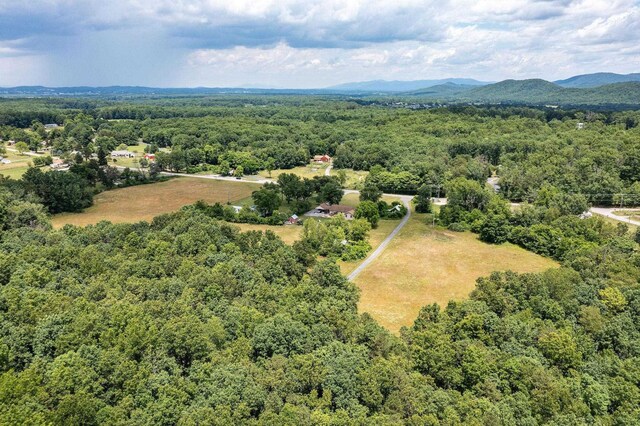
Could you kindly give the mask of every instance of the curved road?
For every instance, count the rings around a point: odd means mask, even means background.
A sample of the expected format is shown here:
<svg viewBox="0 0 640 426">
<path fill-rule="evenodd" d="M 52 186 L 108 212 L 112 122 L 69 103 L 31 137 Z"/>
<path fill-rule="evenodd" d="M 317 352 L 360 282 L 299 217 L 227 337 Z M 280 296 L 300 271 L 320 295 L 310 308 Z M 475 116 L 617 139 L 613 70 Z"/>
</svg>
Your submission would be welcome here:
<svg viewBox="0 0 640 426">
<path fill-rule="evenodd" d="M 633 220 L 629 217 L 625 216 L 622 216 L 614 214 L 614 211 L 633 211 L 638 209 L 614 208 L 609 208 L 593 207 L 589 209 L 593 213 L 609 218 L 625 223 L 631 224 L 636 226 L 640 226 L 640 221 Z"/>
<path fill-rule="evenodd" d="M 354 270 L 347 276 L 348 280 L 352 281 L 368 266 L 382 254 L 391 241 L 407 223 L 411 215 L 411 210 L 410 201 L 412 197 L 408 196 L 400 196 L 404 204 L 407 208 L 407 213 L 401 221 L 396 227 L 368 257 Z"/>
<path fill-rule="evenodd" d="M 365 268 L 378 258 L 393 239 L 407 223 L 411 215 L 411 207 L 410 202 L 414 196 L 395 194 L 383 194 L 386 196 L 390 196 L 399 198 L 407 208 L 407 214 L 396 227 L 368 257 L 353 271 L 347 277 L 350 281 L 354 280 Z M 228 181 L 233 182 L 244 182 L 262 184 L 269 182 L 275 182 L 271 179 L 263 179 L 251 180 L 243 178 L 238 179 L 234 177 L 230 177 L 218 175 L 189 175 L 182 173 L 162 172 L 161 174 L 169 176 L 191 177 L 196 178 Z M 359 194 L 359 190 L 353 190 L 345 189 L 344 194 Z M 325 175 L 330 176 L 331 164 L 325 171 Z"/>
</svg>

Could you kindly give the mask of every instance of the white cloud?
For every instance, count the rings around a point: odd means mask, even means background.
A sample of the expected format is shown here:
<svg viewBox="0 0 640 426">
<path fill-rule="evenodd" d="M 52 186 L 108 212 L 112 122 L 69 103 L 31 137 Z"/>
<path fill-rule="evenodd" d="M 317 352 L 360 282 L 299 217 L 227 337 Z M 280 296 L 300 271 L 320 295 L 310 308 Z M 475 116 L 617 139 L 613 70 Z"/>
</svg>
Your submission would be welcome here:
<svg viewBox="0 0 640 426">
<path fill-rule="evenodd" d="M 189 85 L 233 85 L 265 82 L 271 85 L 317 87 L 349 80 L 382 78 L 407 79 L 464 76 L 489 79 L 540 77 L 554 79 L 577 73 L 599 71 L 634 72 L 640 67 L 640 5 L 634 0 L 216 0 L 18 0 L 2 0 L 0 4 L 0 56 L 6 64 L 18 57 L 46 58 L 50 70 L 48 83 L 87 76 L 81 80 L 86 84 L 114 84 L 156 82 Z M 24 78 L 38 74 L 42 61 L 23 62 L 22 67 L 30 63 L 34 70 L 24 72 Z M 0 77 L 0 85 L 19 77 L 6 75 L 12 69 L 6 65 Z M 132 33 L 151 37 L 148 42 L 138 39 L 127 41 Z M 166 72 L 163 78 L 146 74 L 160 67 Z M 64 72 L 67 63 L 74 63 L 73 73 Z M 119 44 L 113 49 L 109 48 L 109 40 Z M 132 68 L 127 62 L 141 63 Z"/>
</svg>

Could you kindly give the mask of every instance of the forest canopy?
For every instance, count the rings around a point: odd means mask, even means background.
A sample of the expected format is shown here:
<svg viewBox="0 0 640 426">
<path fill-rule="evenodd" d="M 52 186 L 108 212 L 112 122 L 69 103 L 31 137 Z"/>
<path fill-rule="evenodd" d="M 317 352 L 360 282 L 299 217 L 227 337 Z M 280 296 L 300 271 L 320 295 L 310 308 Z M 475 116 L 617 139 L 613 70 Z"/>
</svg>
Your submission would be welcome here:
<svg viewBox="0 0 640 426">
<path fill-rule="evenodd" d="M 524 108 L 445 108 L 415 111 L 318 98 L 220 98 L 115 100 L 32 100 L 0 102 L 0 137 L 6 140 L 34 135 L 47 120 L 64 125 L 43 135 L 59 154 L 76 151 L 69 172 L 29 170 L 22 180 L 0 180 L 0 424 L 156 425 L 361 425 L 519 425 L 637 425 L 640 410 L 640 235 L 595 217 L 579 217 L 589 203 L 618 203 L 617 194 L 640 193 L 638 112 L 595 113 Z M 121 144 L 140 144 L 166 149 L 166 168 L 193 172 L 220 166 L 258 171 L 270 160 L 283 170 L 308 161 L 312 154 L 330 154 L 335 167 L 369 171 L 357 219 L 304 223 L 302 240 L 287 246 L 272 232 L 244 231 L 227 222 L 229 208 L 200 202 L 147 222 L 52 229 L 48 213 L 84 208 L 96 186 L 144 183 L 146 176 L 131 170 L 111 176 L 103 154 Z M 561 267 L 541 273 L 496 272 L 480 279 L 468 300 L 424 306 L 413 324 L 394 336 L 367 314 L 358 312 L 359 289 L 340 273 L 337 260 L 360 258 L 371 248 L 366 237 L 388 207 L 381 192 L 418 193 L 417 211 L 432 215 L 431 195 L 448 195 L 449 204 L 439 209 L 438 222 L 452 231 L 472 230 L 488 243 L 511 242 L 558 261 Z M 265 218 L 276 206 L 262 201 L 281 195 L 287 202 L 339 199 L 343 191 L 333 176 L 304 180 L 283 172 L 277 186 L 271 183 L 253 194 Z M 493 173 L 500 178 L 498 193 L 484 183 Z M 513 211 L 508 201 L 527 201 Z"/>
</svg>

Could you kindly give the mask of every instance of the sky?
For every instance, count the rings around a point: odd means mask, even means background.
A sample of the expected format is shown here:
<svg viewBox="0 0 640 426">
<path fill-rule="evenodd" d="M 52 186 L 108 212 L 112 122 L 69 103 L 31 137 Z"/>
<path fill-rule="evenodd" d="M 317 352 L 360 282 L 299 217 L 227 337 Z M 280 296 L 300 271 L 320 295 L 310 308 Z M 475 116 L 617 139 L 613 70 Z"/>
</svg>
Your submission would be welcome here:
<svg viewBox="0 0 640 426">
<path fill-rule="evenodd" d="M 604 71 L 623 73 L 640 72 L 640 0 L 247 0 L 0 0 L 0 86 L 35 85 L 58 86 L 79 86 L 137 85 L 160 87 L 240 87 L 319 88 L 347 82 L 379 79 L 405 80 L 465 77 L 488 81 L 531 78 L 560 79 L 579 74 Z"/>
</svg>

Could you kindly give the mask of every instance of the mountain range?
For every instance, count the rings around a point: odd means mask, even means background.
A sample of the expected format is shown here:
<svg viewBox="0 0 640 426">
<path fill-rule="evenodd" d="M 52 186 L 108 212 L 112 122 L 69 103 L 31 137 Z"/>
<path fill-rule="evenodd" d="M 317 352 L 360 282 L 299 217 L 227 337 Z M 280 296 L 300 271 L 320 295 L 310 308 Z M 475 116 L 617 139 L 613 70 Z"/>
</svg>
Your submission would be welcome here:
<svg viewBox="0 0 640 426">
<path fill-rule="evenodd" d="M 588 88 L 601 86 L 609 84 L 628 82 L 640 81 L 640 73 L 634 73 L 625 75 L 612 73 L 592 73 L 594 74 L 589 74 L 574 76 L 564 80 L 558 80 L 554 82 L 562 87 L 571 88 Z"/>
<path fill-rule="evenodd" d="M 407 92 L 442 85 L 451 84 L 467 86 L 480 86 L 492 83 L 468 78 L 445 78 L 447 79 L 425 80 L 417 80 L 403 81 L 395 80 L 391 81 L 383 80 L 377 80 L 358 82 L 346 83 L 328 87 L 327 90 L 336 91 L 362 91 L 385 92 Z"/>
<path fill-rule="evenodd" d="M 447 103 L 518 104 L 529 105 L 585 106 L 622 105 L 639 107 L 640 103 L 640 82 L 630 82 L 609 84 L 597 87 L 579 88 L 569 88 L 560 86 L 554 83 L 539 79 L 530 79 L 528 80 L 507 80 L 493 84 L 477 87 L 464 86 L 448 84 L 395 95 L 404 98 L 411 98 L 421 102 L 436 101 Z"/>
<path fill-rule="evenodd" d="M 39 86 L 25 86 L 9 88 L 0 88 L 0 97 L 82 97 L 175 96 L 212 95 L 216 94 L 329 95 L 370 98 L 374 97 L 411 99 L 418 102 L 513 104 L 573 106 L 610 106 L 619 105 L 640 107 L 640 73 L 623 75 L 611 73 L 597 73 L 576 76 L 563 80 L 552 82 L 540 79 L 514 80 L 506 80 L 495 83 L 484 82 L 468 78 L 453 78 L 436 80 L 388 81 L 378 80 L 343 84 L 329 88 L 313 89 L 205 88 L 158 88 L 134 86 L 88 87 L 87 86 L 54 88 Z"/>
</svg>

